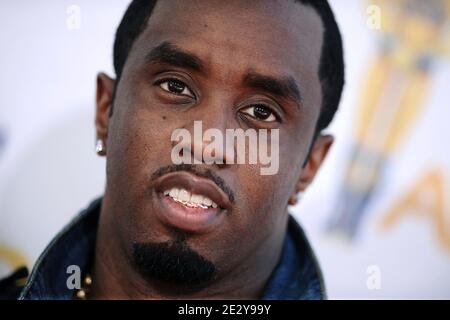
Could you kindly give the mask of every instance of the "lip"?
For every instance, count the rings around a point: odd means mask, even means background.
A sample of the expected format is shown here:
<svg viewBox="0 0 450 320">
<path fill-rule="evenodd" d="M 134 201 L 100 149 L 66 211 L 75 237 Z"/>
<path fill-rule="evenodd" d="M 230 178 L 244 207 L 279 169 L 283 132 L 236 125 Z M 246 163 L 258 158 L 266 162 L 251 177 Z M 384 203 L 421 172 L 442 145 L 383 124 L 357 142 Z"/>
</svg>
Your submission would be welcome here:
<svg viewBox="0 0 450 320">
<path fill-rule="evenodd" d="M 227 211 L 231 208 L 231 204 L 227 195 L 212 181 L 184 171 L 180 171 L 167 174 L 156 180 L 155 189 L 160 204 L 161 210 L 156 210 L 159 217 L 163 222 L 179 229 L 191 232 L 202 233 L 208 232 L 223 221 Z M 168 196 L 164 196 L 163 192 L 175 187 L 185 189 L 191 193 L 203 195 L 209 198 L 217 204 L 218 208 L 193 208 L 185 206 L 177 202 Z"/>
</svg>

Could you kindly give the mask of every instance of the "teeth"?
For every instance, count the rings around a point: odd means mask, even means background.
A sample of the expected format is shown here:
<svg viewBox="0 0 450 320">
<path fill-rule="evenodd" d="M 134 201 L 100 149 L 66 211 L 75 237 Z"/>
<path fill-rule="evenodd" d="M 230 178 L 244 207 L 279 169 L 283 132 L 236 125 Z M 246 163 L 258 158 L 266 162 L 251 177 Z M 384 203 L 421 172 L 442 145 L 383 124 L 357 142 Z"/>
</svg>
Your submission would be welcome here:
<svg viewBox="0 0 450 320">
<path fill-rule="evenodd" d="M 191 193 L 184 189 L 183 190 L 182 188 L 178 194 L 178 199 L 182 201 L 189 202 L 191 197 Z M 176 196 L 175 198 L 177 198 Z"/>
<path fill-rule="evenodd" d="M 209 207 L 217 208 L 219 206 L 208 197 L 197 194 L 192 194 L 188 191 L 184 189 L 172 188 L 172 189 L 163 191 L 163 195 L 172 197 L 176 201 L 181 203 L 189 207 L 200 207 L 205 209 Z"/>
<path fill-rule="evenodd" d="M 204 197 L 202 203 L 207 206 L 211 206 L 212 204 L 212 200 L 206 197 Z"/>
<path fill-rule="evenodd" d="M 203 196 L 195 194 L 192 194 L 190 200 L 191 203 L 200 204 L 202 204 L 203 198 Z"/>
<path fill-rule="evenodd" d="M 169 193 L 169 196 L 173 198 L 177 198 L 179 193 L 179 190 L 176 188 L 172 188 Z"/>
</svg>

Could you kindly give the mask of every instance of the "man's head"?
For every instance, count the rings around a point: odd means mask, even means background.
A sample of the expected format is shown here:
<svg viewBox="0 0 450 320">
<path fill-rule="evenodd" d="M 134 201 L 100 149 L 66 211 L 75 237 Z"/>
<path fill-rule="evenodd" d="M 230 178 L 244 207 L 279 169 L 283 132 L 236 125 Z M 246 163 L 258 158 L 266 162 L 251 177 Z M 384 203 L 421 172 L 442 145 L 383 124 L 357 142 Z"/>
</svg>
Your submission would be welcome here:
<svg viewBox="0 0 450 320">
<path fill-rule="evenodd" d="M 332 137 L 319 134 L 332 119 L 339 103 L 344 80 L 341 37 L 327 1 L 264 0 L 260 1 L 179 0 L 149 1 L 138 0 L 130 5 L 117 31 L 114 53 L 115 80 L 100 73 L 97 83 L 97 137 L 105 142 L 107 153 L 107 182 L 100 227 L 100 234 L 111 236 L 118 255 L 124 256 L 139 273 L 150 281 L 159 281 L 182 285 L 201 285 L 237 272 L 245 273 L 256 263 L 274 263 L 265 261 L 280 247 L 286 228 L 288 204 L 297 193 L 306 189 L 313 179 L 332 143 Z M 228 165 L 225 153 L 216 153 L 216 157 L 224 158 L 223 165 L 174 165 L 171 161 L 171 133 L 181 127 L 192 132 L 194 121 L 202 121 L 204 128 L 231 129 L 279 129 L 280 167 L 278 174 L 271 176 L 260 175 L 259 164 Z M 170 200 L 166 192 L 175 188 L 203 196 L 217 204 L 217 208 L 182 208 L 185 204 Z M 163 273 L 166 267 L 176 265 L 168 274 Z M 178 219 L 180 211 L 190 216 Z M 188 146 L 183 152 L 193 152 Z"/>
<path fill-rule="evenodd" d="M 320 15 L 324 28 L 323 41 L 320 59 L 320 77 L 323 93 L 322 111 L 319 118 L 316 130 L 317 134 L 327 127 L 332 120 L 339 104 L 344 84 L 344 67 L 342 43 L 340 32 L 335 20 L 331 8 L 326 0 L 290 0 L 309 6 L 315 9 L 316 13 Z M 116 87 L 130 50 L 136 39 L 144 29 L 158 0 L 134 0 L 129 6 L 118 28 L 114 45 L 114 67 L 116 74 Z"/>
</svg>

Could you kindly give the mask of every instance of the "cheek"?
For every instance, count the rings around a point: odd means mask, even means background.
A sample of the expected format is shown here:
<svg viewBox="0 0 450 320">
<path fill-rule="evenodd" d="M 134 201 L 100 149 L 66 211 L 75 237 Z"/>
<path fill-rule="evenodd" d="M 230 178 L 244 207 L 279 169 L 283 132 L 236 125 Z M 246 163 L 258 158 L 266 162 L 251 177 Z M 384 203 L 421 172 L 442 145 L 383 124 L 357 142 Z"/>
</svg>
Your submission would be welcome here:
<svg viewBox="0 0 450 320">
<path fill-rule="evenodd" d="M 278 159 L 278 171 L 272 175 L 262 175 L 261 170 L 262 166 L 266 168 L 270 165 L 237 165 L 233 168 L 235 177 L 234 182 L 237 201 L 240 213 L 237 218 L 242 228 L 247 228 L 256 223 L 262 228 L 265 224 L 270 229 L 286 211 L 288 200 L 294 190 L 302 169 L 302 164 L 306 156 L 308 145 L 308 141 L 304 137 L 284 134 L 280 135 Z"/>
<path fill-rule="evenodd" d="M 109 138 L 107 154 L 107 189 L 112 198 L 114 209 L 113 217 L 114 227 L 122 237 L 122 241 L 126 245 L 137 239 L 161 239 L 161 228 L 147 228 L 154 223 L 153 216 L 148 214 L 151 210 L 151 203 L 149 195 L 149 186 L 151 174 L 161 167 L 172 164 L 170 156 L 171 147 L 170 136 L 173 129 L 167 124 L 171 123 L 169 115 L 163 120 L 163 114 L 146 106 L 130 100 L 130 106 L 120 105 L 120 112 L 114 115 L 115 119 L 113 123 L 112 134 Z"/>
<path fill-rule="evenodd" d="M 286 184 L 286 177 L 280 172 L 274 175 L 260 175 L 260 167 L 254 167 L 239 165 L 236 181 L 236 190 L 237 202 L 239 205 L 239 212 L 238 217 L 243 228 L 248 230 L 257 229 L 264 233 L 272 230 L 284 214 L 287 202 L 290 186 Z"/>
<path fill-rule="evenodd" d="M 108 178 L 122 186 L 121 189 L 131 191 L 141 192 L 143 187 L 148 186 L 148 179 L 152 172 L 160 167 L 171 163 L 170 154 L 171 147 L 170 142 L 171 128 L 167 124 L 170 120 L 160 112 L 143 107 L 139 107 L 136 103 L 133 107 L 121 106 L 122 110 L 117 114 L 118 121 L 114 121 L 113 134 L 110 139 L 111 149 L 108 145 Z"/>
</svg>

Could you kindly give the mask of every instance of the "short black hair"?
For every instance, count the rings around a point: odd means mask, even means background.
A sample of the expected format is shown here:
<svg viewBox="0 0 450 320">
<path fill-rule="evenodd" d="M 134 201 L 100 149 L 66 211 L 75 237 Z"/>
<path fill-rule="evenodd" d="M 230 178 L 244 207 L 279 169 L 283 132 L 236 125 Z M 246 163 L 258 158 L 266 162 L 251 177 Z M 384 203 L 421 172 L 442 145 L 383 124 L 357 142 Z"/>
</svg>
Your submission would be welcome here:
<svg viewBox="0 0 450 320">
<path fill-rule="evenodd" d="M 324 26 L 324 32 L 319 71 L 319 77 L 321 82 L 322 92 L 322 102 L 321 111 L 316 128 L 316 132 L 315 136 L 328 126 L 332 120 L 338 108 L 344 84 L 344 69 L 343 48 L 341 35 L 332 10 L 327 0 L 294 0 L 300 3 L 311 7 L 315 9 L 321 18 Z M 116 33 L 113 57 L 116 76 L 116 88 L 120 79 L 122 71 L 129 53 L 133 44 L 145 27 L 148 21 L 156 4 L 157 0 L 133 0 L 127 9 L 121 21 Z"/>
</svg>

